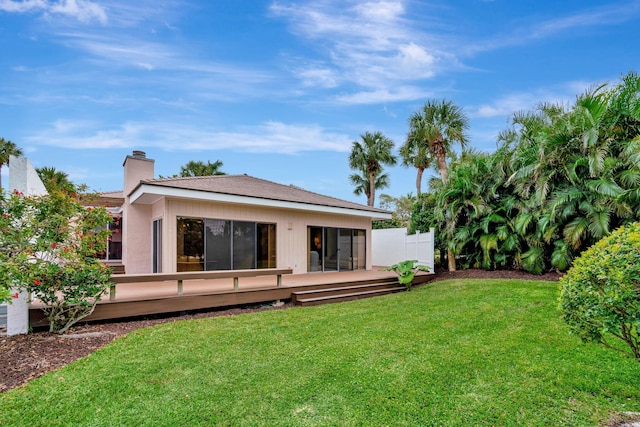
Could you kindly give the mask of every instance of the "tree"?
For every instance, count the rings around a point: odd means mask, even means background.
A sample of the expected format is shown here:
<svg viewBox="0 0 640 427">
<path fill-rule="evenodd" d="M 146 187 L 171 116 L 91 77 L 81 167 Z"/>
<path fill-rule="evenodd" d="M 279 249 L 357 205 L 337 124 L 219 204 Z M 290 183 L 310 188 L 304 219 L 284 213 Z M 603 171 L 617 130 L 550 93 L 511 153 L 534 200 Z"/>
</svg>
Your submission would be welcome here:
<svg viewBox="0 0 640 427">
<path fill-rule="evenodd" d="M 405 143 L 400 148 L 400 155 L 402 159 L 402 165 L 406 167 L 411 166 L 417 168 L 416 185 L 417 196 L 419 197 L 421 193 L 421 187 L 424 170 L 430 168 L 432 164 L 432 158 L 429 154 L 428 147 L 424 144 L 414 135 L 409 135 Z"/>
<path fill-rule="evenodd" d="M 24 289 L 45 305 L 43 310 L 50 324 L 50 331 L 62 333 L 75 323 L 93 312 L 97 302 L 108 288 L 111 271 L 106 265 L 96 258 L 96 254 L 104 250 L 109 232 L 104 226 L 112 220 L 105 208 L 86 208 L 80 203 L 79 196 L 58 192 L 49 195 L 25 197 L 22 193 L 14 192 L 10 194 L 0 194 L 0 290 L 0 294 L 6 293 L 6 288 L 13 287 Z"/>
<path fill-rule="evenodd" d="M 462 149 L 466 148 L 468 124 L 468 119 L 461 108 L 452 103 L 452 101 L 442 100 L 428 100 L 420 111 L 413 114 L 409 121 L 409 129 L 407 140 L 403 146 L 408 154 L 412 154 L 411 158 L 422 164 L 430 164 L 429 157 L 436 162 L 442 181 L 446 183 L 447 179 L 447 157 L 451 156 L 454 147 L 454 143 L 458 143 Z"/>
<path fill-rule="evenodd" d="M 370 197 L 370 189 L 369 172 L 366 170 L 362 170 L 360 174 L 353 173 L 349 177 L 350 182 L 354 185 L 354 195 L 360 195 L 364 194 L 367 198 L 368 201 Z M 374 185 L 375 189 L 380 189 L 388 187 L 389 183 L 389 175 L 383 172 L 381 168 L 376 175 Z"/>
<path fill-rule="evenodd" d="M 371 133 L 367 132 L 361 135 L 361 142 L 357 141 L 352 141 L 352 148 L 349 160 L 349 164 L 352 169 L 365 172 L 368 176 L 369 188 L 367 195 L 367 202 L 368 206 L 374 206 L 376 185 L 376 178 L 381 172 L 383 165 L 388 165 L 392 166 L 396 164 L 397 160 L 392 153 L 395 143 L 380 132 Z"/>
<path fill-rule="evenodd" d="M 37 173 L 44 185 L 48 193 L 51 194 L 58 191 L 65 191 L 68 193 L 73 193 L 77 191 L 76 187 L 68 178 L 68 174 L 61 171 L 56 170 L 55 167 L 43 167 L 41 168 L 36 168 Z"/>
<path fill-rule="evenodd" d="M 423 166 L 431 164 L 431 160 L 435 160 L 442 182 L 446 184 L 447 180 L 447 157 L 451 157 L 455 143 L 459 144 L 463 150 L 466 146 L 467 140 L 466 133 L 469 127 L 468 119 L 460 107 L 456 106 L 453 101 L 441 100 L 428 100 L 420 111 L 413 114 L 409 121 L 409 129 L 407 140 L 401 149 L 405 163 L 419 164 L 418 171 L 419 178 L 421 181 Z M 454 251 L 448 250 L 449 271 L 455 271 L 456 267 Z M 419 192 L 419 184 L 416 188 Z"/>
<path fill-rule="evenodd" d="M 220 170 L 223 165 L 222 161 L 218 160 L 212 163 L 208 160 L 206 164 L 202 161 L 190 161 L 185 165 L 181 166 L 180 175 L 182 177 L 210 176 L 219 175 L 225 175 L 225 173 Z"/>
<path fill-rule="evenodd" d="M 10 156 L 21 156 L 23 153 L 21 149 L 16 146 L 13 142 L 0 138 L 0 191 L 2 191 L 1 172 L 2 168 L 5 164 L 9 164 L 9 160 Z"/>
<path fill-rule="evenodd" d="M 406 195 L 402 196 L 396 198 L 386 194 L 381 194 L 379 204 L 380 208 L 387 210 L 392 211 L 392 218 L 389 220 L 392 227 L 408 227 L 411 219 L 411 215 L 416 198 L 410 193 Z"/>
<path fill-rule="evenodd" d="M 586 342 L 596 342 L 634 358 L 640 363 L 640 331 L 638 327 L 640 316 L 640 291 L 637 286 L 640 275 L 640 223 L 635 222 L 618 229 L 585 251 L 576 259 L 573 267 L 560 279 L 561 289 L 560 300 L 563 317 L 573 332 Z M 627 344 L 625 348 L 621 347 L 621 343 Z"/>
<path fill-rule="evenodd" d="M 212 164 L 209 160 L 206 164 L 202 161 L 194 161 L 192 160 L 181 166 L 179 174 L 174 174 L 168 177 L 159 175 L 159 179 L 170 178 L 188 177 L 207 176 L 225 175 L 227 174 L 219 169 L 223 166 L 222 161 L 218 160 Z"/>
</svg>

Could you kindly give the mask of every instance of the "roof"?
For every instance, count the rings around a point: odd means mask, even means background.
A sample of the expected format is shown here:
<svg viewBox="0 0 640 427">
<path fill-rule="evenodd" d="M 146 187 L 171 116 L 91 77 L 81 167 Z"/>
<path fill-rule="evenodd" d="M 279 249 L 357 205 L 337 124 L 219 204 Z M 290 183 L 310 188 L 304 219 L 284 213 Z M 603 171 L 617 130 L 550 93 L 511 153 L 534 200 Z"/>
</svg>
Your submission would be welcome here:
<svg viewBox="0 0 640 427">
<path fill-rule="evenodd" d="M 105 192 L 99 193 L 98 199 L 92 199 L 91 204 L 95 206 L 116 207 L 121 207 L 124 202 L 124 191 L 111 191 L 109 192 Z"/>
<path fill-rule="evenodd" d="M 280 184 L 270 181 L 249 176 L 245 175 L 224 175 L 143 180 L 134 189 L 129 195 L 132 203 L 153 203 L 161 197 L 169 196 L 231 202 L 266 206 L 296 208 L 306 210 L 311 210 L 309 206 L 313 206 L 315 210 L 328 210 L 337 213 L 343 211 L 364 216 L 371 216 L 377 218 L 390 218 L 390 212 L 380 209 L 312 192 L 293 186 Z"/>
</svg>

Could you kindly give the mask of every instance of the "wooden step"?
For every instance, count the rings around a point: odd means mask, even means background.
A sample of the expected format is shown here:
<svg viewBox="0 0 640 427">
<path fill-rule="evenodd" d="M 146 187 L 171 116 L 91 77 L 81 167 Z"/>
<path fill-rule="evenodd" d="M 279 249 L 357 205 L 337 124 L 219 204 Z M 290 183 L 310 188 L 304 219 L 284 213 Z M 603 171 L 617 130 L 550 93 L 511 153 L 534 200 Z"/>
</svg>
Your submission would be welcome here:
<svg viewBox="0 0 640 427">
<path fill-rule="evenodd" d="M 311 306 L 323 304 L 349 301 L 364 298 L 385 295 L 387 294 L 405 291 L 407 287 L 401 286 L 391 287 L 369 290 L 365 290 L 349 293 L 327 294 L 322 296 L 312 297 L 297 298 L 295 304 L 302 306 Z"/>
<path fill-rule="evenodd" d="M 107 266 L 111 268 L 112 272 L 112 274 L 125 274 L 125 267 L 123 264 L 117 263 L 105 263 Z"/>
<path fill-rule="evenodd" d="M 2 304 L 1 306 L 0 304 L 0 327 L 5 326 L 6 328 L 7 320 L 7 306 L 6 304 Z"/>
<path fill-rule="evenodd" d="M 295 304 L 298 299 L 302 298 L 306 299 L 320 297 L 331 295 L 348 294 L 366 291 L 390 288 L 394 288 L 398 286 L 397 280 L 387 280 L 383 281 L 379 281 L 355 284 L 353 283 L 346 283 L 330 285 L 327 287 L 316 289 L 292 292 L 292 302 Z"/>
</svg>

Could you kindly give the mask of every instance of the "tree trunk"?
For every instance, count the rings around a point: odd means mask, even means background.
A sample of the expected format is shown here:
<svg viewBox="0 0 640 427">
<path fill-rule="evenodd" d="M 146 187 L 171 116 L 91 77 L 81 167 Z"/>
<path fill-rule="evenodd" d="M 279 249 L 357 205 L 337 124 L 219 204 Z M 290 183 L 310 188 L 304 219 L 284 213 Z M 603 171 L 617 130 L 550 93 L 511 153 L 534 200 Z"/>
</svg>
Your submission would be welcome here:
<svg viewBox="0 0 640 427">
<path fill-rule="evenodd" d="M 370 189 L 368 201 L 368 206 L 374 207 L 375 193 L 375 172 L 373 171 L 369 171 L 369 183 Z"/>
<path fill-rule="evenodd" d="M 449 271 L 456 271 L 456 265 L 455 256 L 453 252 L 450 248 L 447 249 L 448 267 Z"/>
<path fill-rule="evenodd" d="M 418 167 L 416 182 L 417 197 L 418 196 L 419 197 L 421 193 L 421 184 L 424 168 Z"/>
<path fill-rule="evenodd" d="M 441 177 L 443 184 L 447 184 L 447 173 L 446 154 L 444 148 L 441 144 L 436 144 L 436 148 L 434 150 L 437 159 L 438 167 Z"/>
<path fill-rule="evenodd" d="M 436 156 L 438 164 L 438 168 L 440 173 L 443 184 L 447 184 L 447 174 L 446 153 L 444 147 L 441 142 L 434 143 L 434 152 Z M 456 271 L 456 263 L 455 256 L 452 250 L 449 248 L 447 249 L 448 257 L 448 265 L 449 271 Z"/>
</svg>

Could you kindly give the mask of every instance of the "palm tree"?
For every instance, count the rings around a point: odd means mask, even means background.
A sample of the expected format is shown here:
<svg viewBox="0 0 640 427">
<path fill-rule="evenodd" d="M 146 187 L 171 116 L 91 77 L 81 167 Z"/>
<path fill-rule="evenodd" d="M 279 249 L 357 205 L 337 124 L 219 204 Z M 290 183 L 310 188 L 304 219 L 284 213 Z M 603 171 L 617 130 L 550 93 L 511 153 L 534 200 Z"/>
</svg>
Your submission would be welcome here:
<svg viewBox="0 0 640 427">
<path fill-rule="evenodd" d="M 430 165 L 431 159 L 435 161 L 443 183 L 447 184 L 447 158 L 452 156 L 454 143 L 459 143 L 462 149 L 466 148 L 467 139 L 466 132 L 469 126 L 468 119 L 460 107 L 456 106 L 453 101 L 441 100 L 428 100 L 420 111 L 413 114 L 409 121 L 409 129 L 407 140 L 401 149 L 405 163 L 411 163 L 418 166 L 418 178 L 420 181 L 425 165 Z M 449 248 L 448 253 L 449 270 L 454 272 L 456 268 L 454 252 Z M 419 193 L 419 184 L 416 189 Z"/>
<path fill-rule="evenodd" d="M 218 160 L 212 164 L 209 160 L 206 165 L 201 161 L 190 161 L 185 165 L 181 167 L 180 176 L 183 177 L 209 176 L 220 175 L 226 175 L 220 169 L 223 165 L 222 161 Z"/>
<path fill-rule="evenodd" d="M 55 167 L 44 167 L 35 169 L 40 179 L 44 185 L 48 193 L 51 194 L 55 192 L 62 191 L 69 193 L 72 193 L 76 191 L 76 187 L 68 178 L 68 174 L 64 172 L 56 170 Z"/>
<path fill-rule="evenodd" d="M 409 135 L 405 143 L 400 148 L 400 155 L 402 159 L 402 165 L 406 167 L 411 166 L 415 167 L 417 170 L 416 185 L 417 197 L 419 197 L 421 193 L 421 184 L 424 170 L 432 166 L 432 157 L 430 157 L 426 144 L 422 144 L 420 140 L 415 137 L 415 135 Z"/>
<path fill-rule="evenodd" d="M 392 153 L 395 143 L 380 132 L 371 133 L 367 132 L 361 135 L 361 142 L 357 141 L 352 141 L 352 148 L 349 160 L 349 164 L 351 168 L 367 174 L 369 183 L 367 195 L 367 202 L 368 206 L 374 206 L 375 198 L 375 190 L 382 187 L 376 187 L 376 177 L 380 174 L 383 165 L 395 165 L 397 160 Z"/>
<path fill-rule="evenodd" d="M 6 164 L 8 165 L 10 156 L 21 156 L 23 153 L 21 149 L 17 147 L 15 143 L 12 142 L 0 137 L 0 192 L 2 189 L 1 176 L 1 172 L 2 166 Z"/>
<path fill-rule="evenodd" d="M 363 170 L 360 174 L 351 174 L 349 178 L 350 182 L 354 185 L 354 194 L 359 195 L 364 194 L 367 198 L 368 201 L 370 197 L 370 187 L 369 174 L 367 170 Z M 385 188 L 389 186 L 389 175 L 386 173 L 382 173 L 382 168 L 378 173 L 375 178 L 375 189 L 380 189 Z"/>
<path fill-rule="evenodd" d="M 462 149 L 466 148 L 467 138 L 466 132 L 469 126 L 468 119 L 461 108 L 452 103 L 452 101 L 442 100 L 428 100 L 419 112 L 414 113 L 410 119 L 407 140 L 404 145 L 408 147 L 406 151 L 413 154 L 416 160 L 426 159 L 429 155 L 436 162 L 443 184 L 447 182 L 447 157 L 451 157 L 454 143 L 459 143 Z M 423 164 L 429 164 L 430 161 L 419 161 Z M 416 146 L 415 150 L 409 150 L 410 146 Z"/>
</svg>

